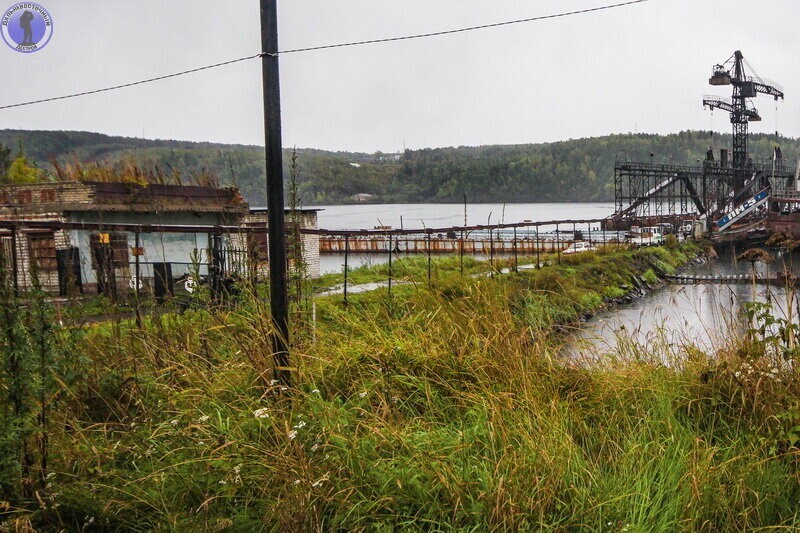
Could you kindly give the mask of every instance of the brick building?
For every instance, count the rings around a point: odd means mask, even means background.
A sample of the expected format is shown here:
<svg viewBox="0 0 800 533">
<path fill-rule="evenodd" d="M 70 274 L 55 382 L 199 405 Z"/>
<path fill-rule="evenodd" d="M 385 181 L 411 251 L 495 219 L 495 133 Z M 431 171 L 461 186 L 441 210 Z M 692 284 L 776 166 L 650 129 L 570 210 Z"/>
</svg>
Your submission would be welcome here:
<svg viewBox="0 0 800 533">
<path fill-rule="evenodd" d="M 83 291 L 99 290 L 103 293 L 111 287 L 153 286 L 155 278 L 168 271 L 173 279 L 194 272 L 202 276 L 208 275 L 209 267 L 220 268 L 228 275 L 267 271 L 266 238 L 266 211 L 251 210 L 236 188 L 150 184 L 145 186 L 130 183 L 78 182 L 72 181 L 0 186 L 0 224 L 6 227 L 0 234 L 6 265 L 16 264 L 15 281 L 23 289 L 32 286 L 32 275 L 36 275 L 45 290 L 65 292 L 71 284 Z M 303 252 L 310 276 L 319 274 L 318 235 L 303 235 Z M 317 228 L 316 210 L 303 210 L 298 213 L 301 227 Z"/>
</svg>

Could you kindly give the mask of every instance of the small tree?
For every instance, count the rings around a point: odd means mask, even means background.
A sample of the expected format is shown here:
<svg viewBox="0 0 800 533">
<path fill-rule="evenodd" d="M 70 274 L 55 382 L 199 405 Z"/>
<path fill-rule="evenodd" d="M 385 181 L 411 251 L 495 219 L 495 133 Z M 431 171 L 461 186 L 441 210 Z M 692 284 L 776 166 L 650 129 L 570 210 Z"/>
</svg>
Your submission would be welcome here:
<svg viewBox="0 0 800 533">
<path fill-rule="evenodd" d="M 4 177 L 6 183 L 17 184 L 36 183 L 39 179 L 40 171 L 34 165 L 30 164 L 28 159 L 24 152 L 21 139 L 19 145 L 18 155 L 9 165 Z"/>
<path fill-rule="evenodd" d="M 302 310 L 303 298 L 303 287 L 306 280 L 308 267 L 305 261 L 303 251 L 303 236 L 300 230 L 303 220 L 298 186 L 299 168 L 296 148 L 291 151 L 290 168 L 290 179 L 288 195 L 290 229 L 289 242 L 289 260 L 291 267 L 289 275 L 291 295 L 296 302 L 298 311 Z"/>
<path fill-rule="evenodd" d="M 27 157 L 22 156 L 16 158 L 11 164 L 7 172 L 5 182 L 13 184 L 19 184 L 34 183 L 39 181 L 39 170 L 28 163 Z"/>
</svg>

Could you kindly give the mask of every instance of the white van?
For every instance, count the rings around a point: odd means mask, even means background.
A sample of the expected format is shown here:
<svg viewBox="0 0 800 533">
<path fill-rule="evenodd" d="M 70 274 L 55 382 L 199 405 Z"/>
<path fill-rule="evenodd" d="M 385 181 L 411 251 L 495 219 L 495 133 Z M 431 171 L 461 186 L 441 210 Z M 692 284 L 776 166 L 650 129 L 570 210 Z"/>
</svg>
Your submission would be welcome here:
<svg viewBox="0 0 800 533">
<path fill-rule="evenodd" d="M 583 252 L 588 251 L 593 251 L 598 248 L 591 243 L 584 241 L 577 241 L 572 243 L 569 247 L 562 252 L 564 254 L 571 254 Z"/>
</svg>

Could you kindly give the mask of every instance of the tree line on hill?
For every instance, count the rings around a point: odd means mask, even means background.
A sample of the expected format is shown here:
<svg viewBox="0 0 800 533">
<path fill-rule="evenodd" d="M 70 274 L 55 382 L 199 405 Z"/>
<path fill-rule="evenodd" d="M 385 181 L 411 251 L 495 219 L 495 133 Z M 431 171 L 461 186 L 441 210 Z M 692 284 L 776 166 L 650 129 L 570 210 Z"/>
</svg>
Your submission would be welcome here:
<svg viewBox="0 0 800 533">
<path fill-rule="evenodd" d="M 469 202 L 532 202 L 609 201 L 614 197 L 613 172 L 615 161 L 622 160 L 689 165 L 699 164 L 709 149 L 730 148 L 730 135 L 698 130 L 666 135 L 642 134 L 621 134 L 540 144 L 497 145 L 409 150 L 399 154 L 332 152 L 314 149 L 297 149 L 297 191 L 302 205 L 353 203 L 364 201 L 388 203 L 461 202 L 466 197 Z M 0 130 L 0 172 L 0 181 L 31 180 L 31 168 L 35 169 L 36 179 L 54 179 L 54 163 L 88 165 L 92 164 L 151 167 L 188 184 L 195 176 L 214 174 L 222 185 L 237 185 L 251 205 L 265 205 L 265 171 L 263 148 L 254 146 L 126 138 L 87 132 Z M 800 152 L 800 140 L 756 133 L 749 138 L 749 149 L 754 159 L 770 159 L 776 144 L 781 146 L 785 159 L 796 160 Z M 285 155 L 285 177 L 289 179 L 289 149 Z M 19 146 L 15 154 L 7 147 Z"/>
</svg>

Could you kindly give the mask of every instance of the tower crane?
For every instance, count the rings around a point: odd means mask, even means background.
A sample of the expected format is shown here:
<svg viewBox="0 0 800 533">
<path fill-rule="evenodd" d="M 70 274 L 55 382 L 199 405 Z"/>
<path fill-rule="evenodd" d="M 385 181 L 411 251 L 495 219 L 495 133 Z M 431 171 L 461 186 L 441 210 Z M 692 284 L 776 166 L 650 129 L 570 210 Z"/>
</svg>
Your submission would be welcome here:
<svg viewBox="0 0 800 533">
<path fill-rule="evenodd" d="M 748 135 L 748 122 L 753 121 L 760 121 L 761 118 L 756 108 L 748 106 L 747 99 L 756 97 L 758 93 L 773 96 L 776 101 L 784 98 L 784 93 L 780 87 L 769 81 L 748 73 L 745 69 L 745 65 L 754 71 L 744 58 L 741 51 L 737 50 L 725 63 L 715 65 L 709 81 L 709 85 L 716 86 L 732 85 L 732 98 L 725 98 L 714 96 L 706 96 L 703 100 L 704 107 L 721 109 L 730 113 L 730 120 L 733 126 L 733 142 L 732 165 L 734 172 L 734 188 L 737 192 L 742 187 L 745 174 L 744 170 L 748 165 L 747 139 Z"/>
</svg>

